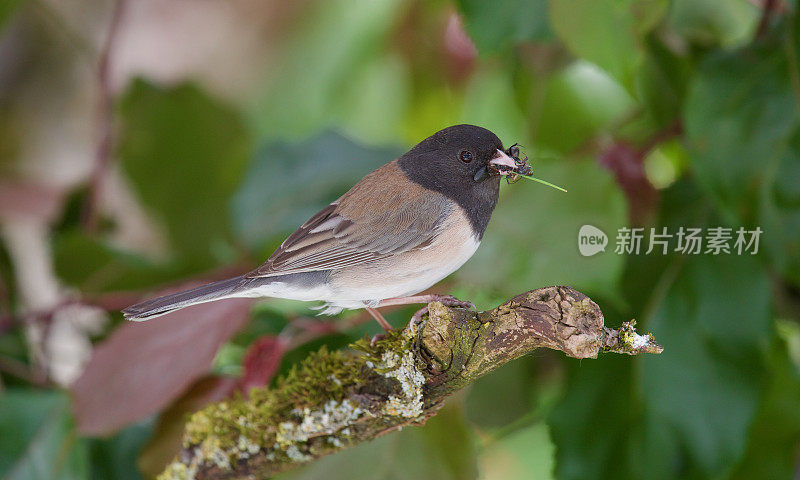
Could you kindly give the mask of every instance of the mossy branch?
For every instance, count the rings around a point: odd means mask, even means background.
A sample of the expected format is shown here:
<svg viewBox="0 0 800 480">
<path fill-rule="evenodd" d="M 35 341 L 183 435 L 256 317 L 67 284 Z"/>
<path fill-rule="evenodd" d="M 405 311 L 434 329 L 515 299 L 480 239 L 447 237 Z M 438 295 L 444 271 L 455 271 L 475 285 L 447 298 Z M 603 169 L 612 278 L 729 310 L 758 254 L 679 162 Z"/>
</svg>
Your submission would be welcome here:
<svg viewBox="0 0 800 480">
<path fill-rule="evenodd" d="M 663 350 L 650 335 L 639 336 L 628 321 L 618 331 L 606 328 L 601 310 L 593 301 L 570 287 L 554 286 L 535 290 L 519 295 L 490 311 L 476 313 L 465 309 L 447 307 L 438 302 L 430 303 L 428 319 L 390 333 L 372 345 L 366 341 L 357 342 L 349 352 L 329 352 L 323 349 L 303 361 L 271 389 L 253 389 L 247 398 L 239 398 L 211 405 L 193 415 L 187 423 L 182 454 L 160 475 L 159 479 L 205 479 L 264 478 L 408 425 L 422 424 L 437 412 L 449 395 L 491 371 L 538 348 L 551 348 L 576 358 L 595 358 L 600 352 L 637 353 L 659 353 Z"/>
</svg>

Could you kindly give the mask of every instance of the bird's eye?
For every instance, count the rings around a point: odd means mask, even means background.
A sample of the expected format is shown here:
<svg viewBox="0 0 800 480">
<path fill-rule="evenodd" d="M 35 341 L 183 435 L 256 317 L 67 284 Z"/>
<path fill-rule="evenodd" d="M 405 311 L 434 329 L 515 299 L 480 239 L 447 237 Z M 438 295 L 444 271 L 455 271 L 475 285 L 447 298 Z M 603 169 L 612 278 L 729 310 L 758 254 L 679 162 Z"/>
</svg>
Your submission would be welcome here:
<svg viewBox="0 0 800 480">
<path fill-rule="evenodd" d="M 472 161 L 473 157 L 472 153 L 469 151 L 463 151 L 459 154 L 459 158 L 462 162 L 466 163 L 470 163 Z"/>
</svg>

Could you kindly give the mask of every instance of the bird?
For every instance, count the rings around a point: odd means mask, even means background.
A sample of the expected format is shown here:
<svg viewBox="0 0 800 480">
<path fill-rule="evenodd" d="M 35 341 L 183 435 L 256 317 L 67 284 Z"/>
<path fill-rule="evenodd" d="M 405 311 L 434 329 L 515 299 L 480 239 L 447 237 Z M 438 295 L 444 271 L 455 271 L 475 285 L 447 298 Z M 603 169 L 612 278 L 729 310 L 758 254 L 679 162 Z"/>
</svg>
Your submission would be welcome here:
<svg viewBox="0 0 800 480">
<path fill-rule="evenodd" d="M 138 303 L 122 310 L 124 317 L 134 321 L 149 320 L 193 305 L 235 297 L 276 298 L 324 302 L 319 308 L 322 314 L 334 315 L 345 309 L 366 309 L 385 330 L 392 329 L 377 308 L 393 305 L 421 304 L 436 300 L 451 306 L 475 306 L 448 295 L 417 295 L 459 269 L 478 249 L 498 200 L 501 177 L 515 174 L 521 166 L 513 145 L 507 151 L 496 134 L 480 126 L 461 124 L 445 128 L 424 139 L 400 157 L 367 174 L 347 192 L 314 215 L 289 236 L 260 267 L 246 274 Z"/>
</svg>

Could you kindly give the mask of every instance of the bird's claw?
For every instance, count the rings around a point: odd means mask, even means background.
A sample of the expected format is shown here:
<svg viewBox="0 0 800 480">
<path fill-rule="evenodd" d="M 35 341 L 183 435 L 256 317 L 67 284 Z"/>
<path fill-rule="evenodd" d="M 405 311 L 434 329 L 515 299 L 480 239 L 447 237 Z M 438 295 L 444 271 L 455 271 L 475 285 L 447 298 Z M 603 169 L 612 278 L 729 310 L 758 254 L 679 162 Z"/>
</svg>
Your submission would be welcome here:
<svg viewBox="0 0 800 480">
<path fill-rule="evenodd" d="M 451 295 L 437 295 L 432 301 L 439 302 L 448 307 L 466 308 L 477 312 L 476 306 L 471 302 L 461 300 Z M 423 316 L 427 315 L 430 311 L 427 305 L 418 310 L 412 317 L 411 322 L 420 322 Z"/>
<path fill-rule="evenodd" d="M 476 307 L 472 302 L 466 301 L 461 300 L 451 295 L 443 295 L 435 299 L 435 301 L 438 301 L 444 305 L 450 307 L 455 307 L 466 308 L 472 310 L 477 311 Z"/>
<path fill-rule="evenodd" d="M 374 347 L 377 342 L 384 339 L 386 335 L 384 333 L 380 333 L 373 336 L 370 341 L 370 347 Z"/>
</svg>

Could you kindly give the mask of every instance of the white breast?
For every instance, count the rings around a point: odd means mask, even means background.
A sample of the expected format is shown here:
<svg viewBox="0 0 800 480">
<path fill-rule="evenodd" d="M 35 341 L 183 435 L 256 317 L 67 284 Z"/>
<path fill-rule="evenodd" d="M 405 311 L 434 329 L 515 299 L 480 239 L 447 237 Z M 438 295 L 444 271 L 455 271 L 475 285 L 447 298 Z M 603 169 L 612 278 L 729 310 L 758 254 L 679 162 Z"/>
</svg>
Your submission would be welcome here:
<svg viewBox="0 0 800 480">
<path fill-rule="evenodd" d="M 378 301 L 389 298 L 404 297 L 416 294 L 430 287 L 457 270 L 474 254 L 480 243 L 465 215 L 459 207 L 457 212 L 452 212 L 448 225 L 442 225 L 441 233 L 430 245 L 418 250 L 403 253 L 403 261 L 399 262 L 394 258 L 348 269 L 338 274 L 329 297 L 321 299 L 328 303 L 329 312 L 344 308 L 355 309 L 375 305 Z"/>
</svg>

